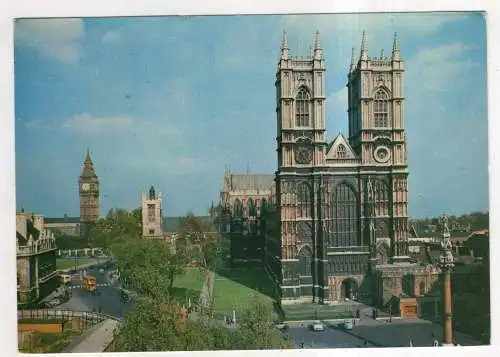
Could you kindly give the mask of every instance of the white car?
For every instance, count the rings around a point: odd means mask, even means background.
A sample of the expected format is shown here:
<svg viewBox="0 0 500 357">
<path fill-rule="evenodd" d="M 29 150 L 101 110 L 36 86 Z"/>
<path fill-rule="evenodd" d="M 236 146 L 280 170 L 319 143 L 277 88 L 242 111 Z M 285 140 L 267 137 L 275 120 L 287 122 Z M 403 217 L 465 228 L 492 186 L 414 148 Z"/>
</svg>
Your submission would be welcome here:
<svg viewBox="0 0 500 357">
<path fill-rule="evenodd" d="M 354 326 L 354 320 L 352 319 L 345 319 L 344 322 L 344 329 L 348 330 L 352 330 Z"/>
<path fill-rule="evenodd" d="M 314 321 L 313 320 L 312 326 L 312 330 L 316 332 L 319 331 L 324 331 L 324 325 L 318 320 Z"/>
</svg>

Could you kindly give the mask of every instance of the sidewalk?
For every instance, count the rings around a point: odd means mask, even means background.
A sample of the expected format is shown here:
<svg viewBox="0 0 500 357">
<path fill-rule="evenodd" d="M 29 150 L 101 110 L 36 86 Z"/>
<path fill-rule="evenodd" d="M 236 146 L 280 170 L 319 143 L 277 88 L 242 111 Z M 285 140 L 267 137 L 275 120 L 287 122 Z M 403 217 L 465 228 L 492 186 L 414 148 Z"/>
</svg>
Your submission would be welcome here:
<svg viewBox="0 0 500 357">
<path fill-rule="evenodd" d="M 98 324 L 85 333 L 81 340 L 74 345 L 69 348 L 67 352 L 72 353 L 95 353 L 104 352 L 105 350 L 114 339 L 114 332 L 117 327 L 119 327 L 119 321 L 108 319 Z"/>
</svg>

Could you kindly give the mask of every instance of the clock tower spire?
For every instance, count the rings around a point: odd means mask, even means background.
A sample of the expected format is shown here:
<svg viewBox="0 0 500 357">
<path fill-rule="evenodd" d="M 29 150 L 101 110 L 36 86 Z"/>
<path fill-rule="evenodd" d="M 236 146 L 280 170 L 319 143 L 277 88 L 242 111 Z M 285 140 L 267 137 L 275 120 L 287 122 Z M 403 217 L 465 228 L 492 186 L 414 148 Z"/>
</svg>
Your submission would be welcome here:
<svg viewBox="0 0 500 357">
<path fill-rule="evenodd" d="M 98 177 L 95 172 L 89 149 L 87 149 L 86 155 L 84 160 L 83 169 L 79 179 L 80 214 L 80 218 L 83 223 L 97 221 L 100 215 L 99 208 L 100 210 L 99 197 L 99 182 Z"/>
</svg>

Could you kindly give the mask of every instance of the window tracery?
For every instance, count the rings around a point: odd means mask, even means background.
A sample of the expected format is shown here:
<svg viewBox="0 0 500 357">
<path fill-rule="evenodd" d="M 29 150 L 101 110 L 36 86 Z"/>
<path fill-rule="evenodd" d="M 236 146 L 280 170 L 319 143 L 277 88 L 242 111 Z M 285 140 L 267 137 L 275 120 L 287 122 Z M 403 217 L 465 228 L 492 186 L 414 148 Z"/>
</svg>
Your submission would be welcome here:
<svg viewBox="0 0 500 357">
<path fill-rule="evenodd" d="M 389 96 L 386 91 L 380 89 L 374 94 L 373 109 L 373 113 L 374 127 L 381 128 L 389 126 L 389 122 L 390 106 Z"/>
<path fill-rule="evenodd" d="M 296 124 L 297 127 L 306 127 L 310 125 L 310 100 L 309 95 L 305 88 L 300 88 L 295 100 Z"/>
</svg>

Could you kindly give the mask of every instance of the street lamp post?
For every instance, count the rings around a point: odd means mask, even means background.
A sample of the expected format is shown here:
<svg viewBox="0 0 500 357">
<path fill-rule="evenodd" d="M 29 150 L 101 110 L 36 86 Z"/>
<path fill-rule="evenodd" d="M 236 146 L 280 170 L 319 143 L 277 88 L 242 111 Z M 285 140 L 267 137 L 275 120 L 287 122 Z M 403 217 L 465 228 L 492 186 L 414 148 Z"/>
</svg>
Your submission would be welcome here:
<svg viewBox="0 0 500 357">
<path fill-rule="evenodd" d="M 454 266 L 454 261 L 452 251 L 452 246 L 450 238 L 450 233 L 448 227 L 448 217 L 444 214 L 440 217 L 442 229 L 441 253 L 440 260 L 440 266 L 442 273 L 442 280 L 443 284 L 442 286 L 443 312 L 443 336 L 444 340 L 442 346 L 453 346 L 452 314 L 452 301 L 451 278 L 451 272 Z"/>
</svg>

